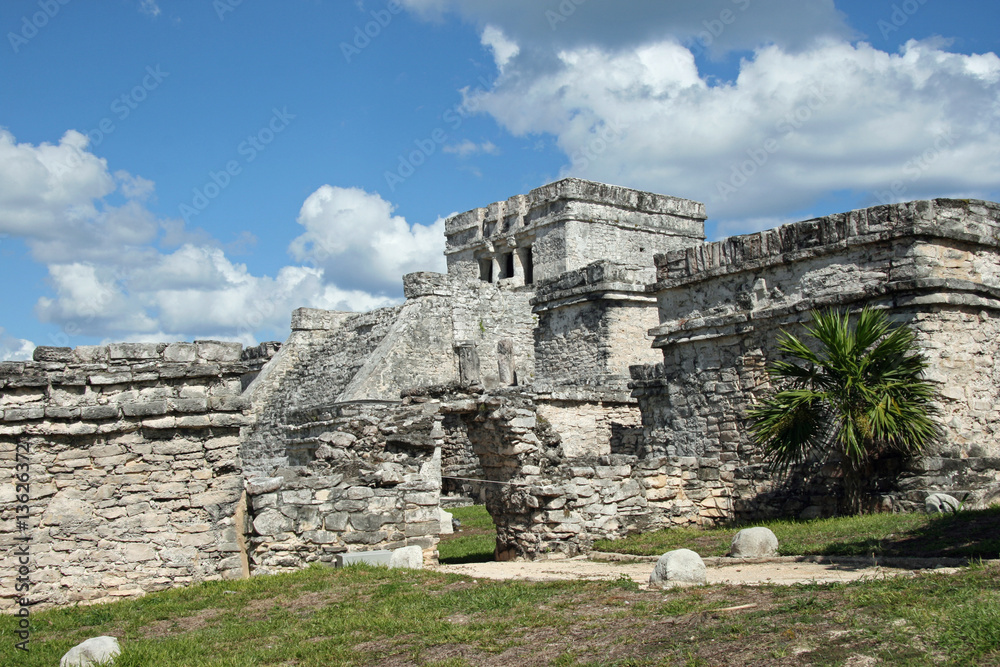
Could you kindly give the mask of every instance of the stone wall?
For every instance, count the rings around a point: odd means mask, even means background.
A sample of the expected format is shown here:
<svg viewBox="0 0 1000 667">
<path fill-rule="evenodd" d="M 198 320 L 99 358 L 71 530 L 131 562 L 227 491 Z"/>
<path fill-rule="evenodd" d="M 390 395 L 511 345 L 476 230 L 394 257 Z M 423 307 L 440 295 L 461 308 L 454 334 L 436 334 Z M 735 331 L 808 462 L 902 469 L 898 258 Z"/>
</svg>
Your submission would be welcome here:
<svg viewBox="0 0 1000 667">
<path fill-rule="evenodd" d="M 250 543 L 250 562 L 255 573 L 270 573 L 299 568 L 311 562 L 332 562 L 338 553 L 420 545 L 428 562 L 436 562 L 436 547 L 441 529 L 440 500 L 441 478 L 441 419 L 435 403 L 409 403 L 400 406 L 374 403 L 341 403 L 325 408 L 312 408 L 292 414 L 292 428 L 301 465 L 278 468 L 274 476 L 251 478 L 247 484 L 253 533 Z"/>
<path fill-rule="evenodd" d="M 856 211 L 731 239 L 657 257 L 660 325 L 651 332 L 664 356 L 662 364 L 633 368 L 633 387 L 643 411 L 644 454 L 687 457 L 717 468 L 733 499 L 728 516 L 795 514 L 805 517 L 835 512 L 839 487 L 831 466 L 814 461 L 788 480 L 776 480 L 766 473 L 745 429 L 745 408 L 770 388 L 765 366 L 774 356 L 779 331 L 800 333 L 811 309 L 830 307 L 860 308 L 864 303 L 887 309 L 892 320 L 913 326 L 931 364 L 928 377 L 940 383 L 945 441 L 904 470 L 898 487 L 882 481 L 885 507 L 917 508 L 928 491 L 943 490 L 968 499 L 971 507 L 991 501 L 998 491 L 1000 392 L 998 360 L 1000 333 L 1000 257 L 997 252 L 1000 206 L 983 202 L 937 200 Z"/>
<path fill-rule="evenodd" d="M 15 597 L 15 539 L 27 535 L 32 564 L 30 600 L 43 605 L 106 600 L 203 580 L 246 576 L 247 570 L 242 509 L 243 477 L 238 452 L 241 428 L 249 422 L 248 404 L 241 395 L 243 377 L 257 371 L 267 356 L 255 350 L 256 361 L 242 361 L 240 344 L 198 342 L 167 344 L 114 344 L 100 347 L 36 348 L 34 362 L 0 363 L 0 466 L 9 482 L 0 487 L 0 546 L 4 549 L 2 603 L 9 608 Z M 27 487 L 28 503 L 23 502 L 24 487 L 13 483 L 16 461 L 27 458 L 28 469 L 17 469 Z M 19 525 L 20 505 L 27 505 L 28 520 Z"/>
<path fill-rule="evenodd" d="M 532 303 L 538 322 L 534 330 L 535 362 L 538 376 L 533 385 L 542 390 L 570 387 L 626 392 L 630 365 L 655 362 L 661 355 L 651 347 L 652 338 L 646 332 L 658 323 L 655 298 L 645 293 L 645 285 L 653 279 L 653 269 L 599 261 L 540 284 Z"/>
</svg>

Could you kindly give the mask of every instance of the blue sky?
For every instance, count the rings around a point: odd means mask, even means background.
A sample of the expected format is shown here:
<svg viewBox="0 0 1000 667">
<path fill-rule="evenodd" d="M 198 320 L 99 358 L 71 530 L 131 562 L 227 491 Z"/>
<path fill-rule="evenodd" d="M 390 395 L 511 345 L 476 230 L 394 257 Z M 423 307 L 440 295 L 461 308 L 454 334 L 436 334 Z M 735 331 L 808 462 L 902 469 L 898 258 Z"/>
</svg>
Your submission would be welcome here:
<svg viewBox="0 0 1000 667">
<path fill-rule="evenodd" d="M 112 340 L 283 340 L 295 306 L 365 310 L 399 301 L 403 272 L 444 269 L 442 218 L 571 175 L 705 201 L 710 239 L 873 204 L 938 196 L 1000 199 L 1000 7 L 996 2 L 775 0 L 678 0 L 671 2 L 580 0 L 453 0 L 329 1 L 7 0 L 0 5 L 0 276 L 0 360 L 26 357 L 35 345 L 80 345 Z"/>
</svg>

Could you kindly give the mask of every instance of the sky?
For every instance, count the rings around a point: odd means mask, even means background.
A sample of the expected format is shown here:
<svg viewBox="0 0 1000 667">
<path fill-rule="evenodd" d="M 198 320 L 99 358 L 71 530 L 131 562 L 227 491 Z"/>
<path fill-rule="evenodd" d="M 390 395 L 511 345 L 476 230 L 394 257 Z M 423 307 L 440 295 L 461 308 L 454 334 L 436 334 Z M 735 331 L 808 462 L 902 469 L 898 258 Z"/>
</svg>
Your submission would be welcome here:
<svg viewBox="0 0 1000 667">
<path fill-rule="evenodd" d="M 35 345 L 75 346 L 114 341 L 236 340 L 245 344 L 287 338 L 291 311 L 300 306 L 361 311 L 401 302 L 404 273 L 445 270 L 443 219 L 571 175 L 706 202 L 709 240 L 872 205 L 934 197 L 1000 198 L 1000 2 L 986 0 L 441 0 L 3 0 L 0 17 L 0 361 L 29 358 Z"/>
</svg>

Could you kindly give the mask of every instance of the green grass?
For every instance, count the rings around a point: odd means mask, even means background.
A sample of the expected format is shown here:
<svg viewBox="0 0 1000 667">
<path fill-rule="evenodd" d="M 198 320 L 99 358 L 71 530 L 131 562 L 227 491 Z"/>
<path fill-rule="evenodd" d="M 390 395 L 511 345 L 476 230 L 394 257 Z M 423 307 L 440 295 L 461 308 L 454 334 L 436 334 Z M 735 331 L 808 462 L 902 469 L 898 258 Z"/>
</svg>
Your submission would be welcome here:
<svg viewBox="0 0 1000 667">
<path fill-rule="evenodd" d="M 927 572 L 917 576 L 851 583 L 784 586 L 720 586 L 645 592 L 625 576 L 608 582 L 498 582 L 436 573 L 355 566 L 338 570 L 318 565 L 295 573 L 197 585 L 110 604 L 34 612 L 30 653 L 14 651 L 14 616 L 0 617 L 0 665 L 53 666 L 67 649 L 89 637 L 106 634 L 118 637 L 124 649 L 116 667 L 238 667 L 256 665 L 427 665 L 461 667 L 484 664 L 591 665 L 596 666 L 798 664 L 841 665 L 857 656 L 870 656 L 892 665 L 941 665 L 1000 664 L 1000 568 L 975 564 L 952 575 Z M 944 516 L 880 515 L 801 522 L 770 522 L 786 552 L 859 554 L 906 552 L 913 557 L 939 553 L 981 555 L 995 549 L 1000 509 Z M 600 546 L 658 553 L 684 545 L 709 556 L 725 553 L 734 528 L 711 530 L 673 529 Z M 492 522 L 482 506 L 456 509 L 463 530 L 440 546 L 442 554 L 468 538 L 486 538 L 480 560 L 492 558 Z"/>
<path fill-rule="evenodd" d="M 1000 506 L 982 510 L 969 510 L 943 515 L 905 514 L 875 514 L 804 521 L 779 520 L 754 524 L 766 526 L 774 532 L 779 542 L 779 551 L 782 555 L 899 556 L 957 557 L 991 559 L 1000 558 Z M 729 526 L 714 529 L 674 528 L 641 534 L 614 541 L 602 540 L 595 543 L 595 550 L 642 555 L 659 555 L 675 548 L 690 548 L 704 557 L 727 555 L 732 538 L 740 526 Z"/>
<path fill-rule="evenodd" d="M 626 582 L 495 582 L 430 572 L 354 566 L 339 570 L 317 565 L 303 571 L 242 581 L 214 582 L 149 595 L 141 599 L 88 607 L 72 607 L 33 614 L 31 652 L 15 653 L 9 630 L 0 649 L 0 665 L 53 666 L 68 648 L 91 636 L 108 634 L 119 637 L 124 651 L 116 667 L 227 667 L 259 665 L 451 665 L 651 665 L 842 664 L 853 655 L 871 656 L 893 665 L 948 665 L 997 664 L 1000 659 L 1000 569 L 975 565 L 954 575 L 933 574 L 848 584 L 781 586 L 717 586 L 666 591 L 643 591 Z M 12 628 L 12 616 L 0 620 Z"/>
<path fill-rule="evenodd" d="M 483 505 L 470 505 L 449 510 L 462 524 L 459 530 L 453 535 L 443 537 L 439 545 L 439 557 L 441 562 L 450 564 L 489 561 L 494 559 L 496 530 L 492 519 Z"/>
</svg>

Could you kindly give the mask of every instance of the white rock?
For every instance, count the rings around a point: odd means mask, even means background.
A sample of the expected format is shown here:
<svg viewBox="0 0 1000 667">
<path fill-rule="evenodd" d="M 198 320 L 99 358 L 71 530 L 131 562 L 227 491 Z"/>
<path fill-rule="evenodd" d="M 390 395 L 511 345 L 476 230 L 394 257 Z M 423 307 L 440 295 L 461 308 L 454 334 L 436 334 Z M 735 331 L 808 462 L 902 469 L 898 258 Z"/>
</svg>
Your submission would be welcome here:
<svg viewBox="0 0 1000 667">
<path fill-rule="evenodd" d="M 957 499 L 950 495 L 941 493 L 935 493 L 927 496 L 925 500 L 925 511 L 928 513 L 953 513 L 959 511 L 961 504 Z"/>
<path fill-rule="evenodd" d="M 60 667 L 87 667 L 103 663 L 112 662 L 121 652 L 117 638 L 109 636 L 100 636 L 85 641 L 69 650 L 62 658 L 59 663 Z"/>
<path fill-rule="evenodd" d="M 706 583 L 706 567 L 700 556 L 693 551 L 686 549 L 678 549 L 662 554 L 649 578 L 650 587 L 659 588 L 665 588 L 677 585 L 694 585 Z"/>
<path fill-rule="evenodd" d="M 255 518 L 253 522 L 254 528 L 259 535 L 265 536 L 276 535 L 285 532 L 290 531 L 294 525 L 293 521 L 279 512 L 270 509 L 265 511 Z"/>
<path fill-rule="evenodd" d="M 778 548 L 778 540 L 772 531 L 765 527 L 753 527 L 738 531 L 731 543 L 730 556 L 737 558 L 759 558 L 776 556 Z"/>
<path fill-rule="evenodd" d="M 440 534 L 445 535 L 454 533 L 453 515 L 443 509 L 439 509 L 439 517 L 441 525 Z"/>
<path fill-rule="evenodd" d="M 396 568 L 423 569 L 423 552 L 420 546 L 409 546 L 394 550 L 390 559 L 389 568 Z"/>
</svg>

